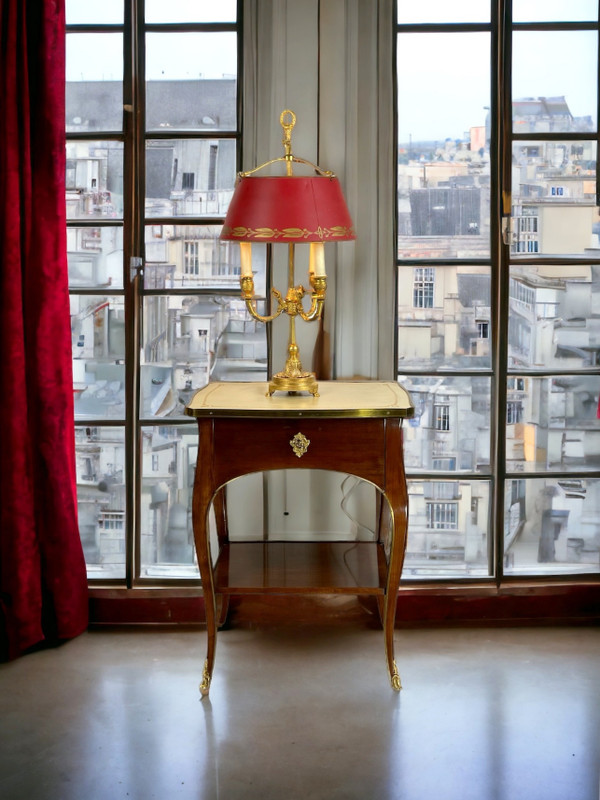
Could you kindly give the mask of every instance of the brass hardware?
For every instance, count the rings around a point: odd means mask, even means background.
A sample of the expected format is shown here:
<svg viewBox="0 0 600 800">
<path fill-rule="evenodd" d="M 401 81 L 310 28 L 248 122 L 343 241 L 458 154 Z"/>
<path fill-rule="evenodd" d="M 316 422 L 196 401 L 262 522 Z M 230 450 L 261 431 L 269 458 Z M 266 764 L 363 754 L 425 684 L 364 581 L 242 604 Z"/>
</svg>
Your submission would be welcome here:
<svg viewBox="0 0 600 800">
<path fill-rule="evenodd" d="M 274 287 L 270 291 L 278 306 L 272 315 L 263 315 L 258 313 L 254 298 L 254 282 L 252 276 L 243 275 L 240 280 L 242 298 L 250 315 L 256 320 L 264 323 L 272 321 L 284 313 L 289 316 L 289 330 L 287 356 L 284 369 L 271 378 L 266 396 L 270 396 L 276 391 L 286 391 L 292 393 L 306 391 L 318 398 L 318 384 L 314 373 L 303 371 L 296 339 L 295 318 L 299 317 L 307 323 L 320 319 L 326 295 L 327 285 L 326 275 L 310 273 L 310 290 L 305 289 L 301 284 L 296 287 L 294 273 L 295 247 L 292 242 L 288 242 L 288 289 L 285 297 Z M 293 163 L 301 163 L 309 166 L 325 177 L 335 177 L 333 172 L 324 171 L 310 162 L 292 155 L 291 132 L 296 123 L 296 115 L 287 108 L 280 114 L 280 123 L 283 129 L 282 143 L 286 155 L 265 163 L 254 169 L 244 173 L 240 173 L 240 177 L 246 177 L 271 164 L 284 161 L 288 177 L 293 175 Z M 287 228 L 280 231 L 269 228 L 253 230 L 235 228 L 232 233 L 247 240 L 250 233 L 255 240 L 270 238 L 276 233 L 284 241 L 289 238 L 297 238 L 300 233 L 309 236 L 315 232 L 292 228 Z M 340 226 L 318 232 L 335 236 L 344 237 L 348 235 L 348 230 Z M 302 302 L 305 295 L 310 296 L 310 307 L 306 311 Z"/>
<path fill-rule="evenodd" d="M 283 129 L 283 136 L 282 143 L 284 147 L 285 155 L 270 160 L 250 170 L 238 173 L 238 178 L 242 178 L 247 177 L 275 163 L 286 162 L 286 168 L 288 177 L 292 175 L 292 164 L 296 163 L 305 165 L 316 171 L 320 175 L 326 177 L 335 177 L 335 173 L 328 170 L 324 170 L 317 165 L 305 159 L 293 155 L 291 151 L 291 132 L 296 123 L 296 115 L 291 110 L 287 109 L 280 114 L 280 123 Z M 290 120 L 286 122 L 286 117 Z"/>
<path fill-rule="evenodd" d="M 291 150 L 291 134 L 296 122 L 296 115 L 290 110 L 284 110 L 280 116 L 280 122 L 284 133 L 282 143 L 284 147 L 287 172 L 288 176 L 292 176 L 292 160 L 293 158 Z M 286 117 L 290 121 L 286 122 Z"/>
<path fill-rule="evenodd" d="M 307 452 L 310 442 L 302 433 L 298 432 L 289 443 L 291 446 L 293 451 L 298 458 L 300 458 Z"/>
<path fill-rule="evenodd" d="M 515 239 L 515 235 L 513 229 L 512 217 L 508 216 L 504 216 L 502 219 L 502 224 L 501 228 L 502 234 L 502 241 L 504 245 L 511 245 Z"/>
<path fill-rule="evenodd" d="M 390 675 L 392 689 L 395 691 L 400 691 L 402 688 L 401 682 L 397 666 L 395 659 L 392 663 L 393 663 L 393 668 L 391 676 Z"/>
<path fill-rule="evenodd" d="M 199 686 L 200 692 L 203 697 L 208 695 L 211 681 L 211 677 L 208 670 L 208 660 L 205 660 L 203 670 L 202 676 L 202 680 Z"/>
<path fill-rule="evenodd" d="M 265 397 L 269 397 L 276 391 L 286 391 L 290 394 L 295 394 L 302 391 L 306 391 L 315 397 L 319 397 L 318 384 L 314 373 L 301 373 L 301 364 L 297 374 L 290 377 L 286 376 L 285 371 L 276 375 L 269 381 L 268 390 Z"/>
</svg>

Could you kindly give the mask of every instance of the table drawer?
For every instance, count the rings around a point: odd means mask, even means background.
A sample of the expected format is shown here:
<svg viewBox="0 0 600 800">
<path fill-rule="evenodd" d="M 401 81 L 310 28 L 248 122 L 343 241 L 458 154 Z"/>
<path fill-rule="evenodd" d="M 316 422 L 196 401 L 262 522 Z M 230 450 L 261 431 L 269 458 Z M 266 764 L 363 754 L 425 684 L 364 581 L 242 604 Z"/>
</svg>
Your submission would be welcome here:
<svg viewBox="0 0 600 800">
<path fill-rule="evenodd" d="M 379 485 L 384 484 L 385 444 L 386 425 L 399 425 L 400 421 L 396 419 L 360 418 L 344 419 L 293 419 L 247 420 L 219 418 L 211 421 L 214 426 L 214 452 L 219 454 L 214 464 L 216 483 L 220 485 L 236 476 L 258 471 L 299 468 L 332 470 L 353 474 Z"/>
</svg>

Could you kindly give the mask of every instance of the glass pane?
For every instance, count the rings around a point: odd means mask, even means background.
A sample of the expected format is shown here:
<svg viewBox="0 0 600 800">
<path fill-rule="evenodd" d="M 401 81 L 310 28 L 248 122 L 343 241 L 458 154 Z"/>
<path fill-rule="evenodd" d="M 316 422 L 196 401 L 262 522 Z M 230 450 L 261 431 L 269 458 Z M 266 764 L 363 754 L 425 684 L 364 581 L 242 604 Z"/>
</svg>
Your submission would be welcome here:
<svg viewBox="0 0 600 800">
<path fill-rule="evenodd" d="M 73 370 L 75 413 L 76 419 L 95 418 L 124 418 L 125 414 L 125 327 L 124 298 L 119 296 L 115 297 L 82 295 L 70 295 L 73 357 Z"/>
<path fill-rule="evenodd" d="M 122 129 L 123 95 L 122 91 L 123 69 L 123 39 L 121 33 L 101 34 L 77 34 L 66 35 L 66 132 L 79 131 L 109 131 Z"/>
<path fill-rule="evenodd" d="M 186 140 L 147 141 L 146 153 L 146 213 L 147 217 L 166 216 L 224 216 L 233 194 L 236 172 L 236 144 L 234 139 Z"/>
<path fill-rule="evenodd" d="M 119 227 L 68 227 L 67 232 L 67 240 L 69 283 L 70 288 L 82 288 L 109 287 L 114 289 L 123 288 L 123 229 Z"/>
<path fill-rule="evenodd" d="M 148 225 L 146 229 L 145 251 L 146 255 L 145 276 L 145 289 L 188 288 L 234 289 L 237 293 L 240 288 L 240 248 L 237 243 L 219 240 L 221 226 Z M 266 275 L 266 246 L 254 245 L 252 249 L 252 261 L 256 294 L 264 299 Z"/>
<path fill-rule="evenodd" d="M 192 493 L 198 446 L 197 425 L 182 426 L 142 427 L 141 545 L 141 576 L 146 577 L 200 577 L 196 561 L 191 517 Z"/>
<path fill-rule="evenodd" d="M 66 148 L 66 195 L 67 219 L 86 218 L 122 218 L 123 212 L 123 143 L 115 141 L 94 142 L 82 141 L 68 141 Z"/>
<path fill-rule="evenodd" d="M 600 479 L 543 478 L 539 479 L 507 479 L 505 491 L 505 525 L 504 572 L 510 575 L 534 574 L 549 575 L 560 573 L 587 573 L 600 571 Z"/>
<path fill-rule="evenodd" d="M 149 130 L 165 128 L 213 130 L 236 130 L 236 107 L 237 35 L 233 33 L 155 33 L 146 36 L 147 124 Z"/>
<path fill-rule="evenodd" d="M 267 376 L 267 355 L 266 326 L 252 319 L 241 299 L 213 296 L 153 295 L 144 299 L 144 323 L 141 376 L 142 417 L 182 416 L 184 408 L 195 392 L 212 380 L 248 380 L 265 381 Z M 259 312 L 264 313 L 264 302 L 259 305 Z"/>
<path fill-rule="evenodd" d="M 506 454 L 508 471 L 559 471 L 600 469 L 600 421 L 597 417 L 598 400 L 600 393 L 600 376 L 584 375 L 572 376 L 567 375 L 560 377 L 536 378 L 524 376 L 509 376 L 507 387 Z"/>
<path fill-rule="evenodd" d="M 598 16 L 598 5 L 597 0 L 512 0 L 513 8 L 513 21 L 518 22 L 570 21 L 595 21 Z"/>
<path fill-rule="evenodd" d="M 429 267 L 400 267 L 399 272 L 398 297 L 398 369 L 410 368 L 429 369 L 434 368 L 449 369 L 490 368 L 491 326 L 490 270 L 486 267 L 450 266 Z"/>
<path fill-rule="evenodd" d="M 216 2 L 212 0 L 171 0 L 167 3 L 163 0 L 145 0 L 145 13 L 146 23 L 192 22 L 236 22 L 237 15 L 236 0 L 220 0 Z"/>
<path fill-rule="evenodd" d="M 125 489 L 124 476 L 125 460 L 124 429 L 120 427 L 95 427 L 75 427 L 76 471 L 79 527 L 89 578 L 125 578 Z"/>
<path fill-rule="evenodd" d="M 415 416 L 407 420 L 404 429 L 404 443 L 405 463 L 408 471 L 466 471 L 475 472 L 488 470 L 490 462 L 490 424 L 489 420 L 491 400 L 490 378 L 484 377 L 435 377 L 399 376 L 398 380 L 410 394 L 415 408 Z"/>
<path fill-rule="evenodd" d="M 560 255 L 584 255 L 593 247 L 595 256 L 599 245 L 600 219 L 595 203 L 596 177 L 596 143 L 588 141 L 531 141 L 513 143 L 512 190 L 512 230 L 511 253 L 516 256 L 530 256 L 537 253 Z"/>
<path fill-rule="evenodd" d="M 489 51 L 490 42 L 488 33 L 409 33 L 398 36 L 398 254 L 400 258 L 464 258 L 489 256 L 490 212 L 489 111 L 490 102 Z M 469 52 L 469 59 L 456 59 L 458 52 Z M 440 79 L 440 63 L 443 63 L 444 80 Z"/>
<path fill-rule="evenodd" d="M 546 265 L 523 267 L 511 266 L 509 283 L 510 309 L 508 328 L 509 368 L 517 370 L 523 368 L 577 369 L 597 366 L 600 362 L 600 311 L 597 306 L 597 300 L 600 296 L 600 275 L 596 266 L 582 265 Z"/>
<path fill-rule="evenodd" d="M 413 578 L 488 576 L 488 562 L 489 500 L 490 489 L 488 481 L 463 481 L 449 480 L 445 481 L 408 481 L 409 512 L 408 541 L 402 577 L 403 581 Z"/>
<path fill-rule="evenodd" d="M 123 0 L 104 0 L 100 3 L 92 2 L 89 0 L 66 0 L 66 24 L 123 24 L 123 18 L 124 4 Z"/>
<path fill-rule="evenodd" d="M 410 0 L 398 0 L 397 7 L 398 20 L 399 24 L 418 23 L 445 23 L 468 22 L 490 22 L 490 4 L 481 0 L 463 0 L 459 3 L 450 3 L 446 0 L 424 0 L 416 4 Z"/>
<path fill-rule="evenodd" d="M 596 125 L 597 75 L 597 33 L 593 31 L 518 31 L 513 34 L 512 90 L 513 112 L 513 129 L 516 134 L 543 131 L 563 132 L 572 131 L 593 131 Z"/>
</svg>

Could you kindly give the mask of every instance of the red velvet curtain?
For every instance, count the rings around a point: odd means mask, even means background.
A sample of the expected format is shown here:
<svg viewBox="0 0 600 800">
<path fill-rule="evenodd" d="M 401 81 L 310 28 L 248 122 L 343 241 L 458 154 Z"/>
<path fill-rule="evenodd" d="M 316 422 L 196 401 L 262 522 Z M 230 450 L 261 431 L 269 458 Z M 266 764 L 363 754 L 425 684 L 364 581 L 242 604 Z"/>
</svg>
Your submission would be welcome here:
<svg viewBox="0 0 600 800">
<path fill-rule="evenodd" d="M 0 465 L 0 639 L 3 657 L 13 658 L 34 645 L 73 637 L 86 629 L 88 609 L 86 571 L 78 529 L 75 478 L 71 346 L 67 276 L 65 219 L 65 23 L 64 0 L 0 0 L 0 254 L 0 376 L 1 430 Z"/>
</svg>

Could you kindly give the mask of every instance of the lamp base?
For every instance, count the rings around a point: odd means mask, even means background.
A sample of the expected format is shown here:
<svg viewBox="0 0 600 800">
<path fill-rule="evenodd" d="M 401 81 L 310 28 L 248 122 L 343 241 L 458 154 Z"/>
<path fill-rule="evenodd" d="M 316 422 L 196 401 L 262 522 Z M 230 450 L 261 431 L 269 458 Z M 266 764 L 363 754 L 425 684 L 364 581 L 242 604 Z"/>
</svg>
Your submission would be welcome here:
<svg viewBox="0 0 600 800">
<path fill-rule="evenodd" d="M 315 397 L 319 397 L 318 384 L 314 373 L 303 373 L 297 376 L 292 377 L 282 372 L 273 376 L 269 383 L 268 390 L 266 396 L 270 396 L 276 391 L 286 391 L 291 394 L 298 392 L 307 391 Z"/>
</svg>

